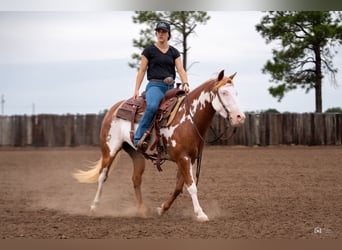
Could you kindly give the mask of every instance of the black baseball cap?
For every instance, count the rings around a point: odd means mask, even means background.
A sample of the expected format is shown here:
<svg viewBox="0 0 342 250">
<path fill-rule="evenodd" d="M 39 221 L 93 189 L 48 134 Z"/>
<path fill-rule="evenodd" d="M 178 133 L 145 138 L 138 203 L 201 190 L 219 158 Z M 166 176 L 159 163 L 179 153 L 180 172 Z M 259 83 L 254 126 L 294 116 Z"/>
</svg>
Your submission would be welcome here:
<svg viewBox="0 0 342 250">
<path fill-rule="evenodd" d="M 170 25 L 166 22 L 158 22 L 155 29 L 156 31 L 160 29 L 164 30 L 170 33 Z"/>
</svg>

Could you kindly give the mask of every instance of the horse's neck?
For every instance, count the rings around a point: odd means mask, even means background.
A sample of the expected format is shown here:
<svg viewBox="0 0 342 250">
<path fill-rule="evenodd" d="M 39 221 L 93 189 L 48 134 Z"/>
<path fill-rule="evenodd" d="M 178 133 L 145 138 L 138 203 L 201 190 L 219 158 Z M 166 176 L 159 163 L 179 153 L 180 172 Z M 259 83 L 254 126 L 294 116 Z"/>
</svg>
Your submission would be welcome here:
<svg viewBox="0 0 342 250">
<path fill-rule="evenodd" d="M 189 99 L 191 99 L 190 104 L 190 111 L 192 115 L 197 127 L 204 133 L 205 133 L 207 129 L 208 129 L 215 114 L 215 111 L 211 103 L 212 99 L 210 90 L 204 89 L 200 90 L 195 92 L 196 93 L 191 93 L 191 95 Z"/>
</svg>

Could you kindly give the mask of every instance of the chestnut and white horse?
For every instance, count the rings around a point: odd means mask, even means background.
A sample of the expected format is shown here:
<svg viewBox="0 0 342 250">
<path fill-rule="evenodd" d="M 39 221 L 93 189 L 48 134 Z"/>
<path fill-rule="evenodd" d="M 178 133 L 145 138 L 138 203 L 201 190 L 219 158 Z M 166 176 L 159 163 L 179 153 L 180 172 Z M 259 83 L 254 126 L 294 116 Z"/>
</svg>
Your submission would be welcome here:
<svg viewBox="0 0 342 250">
<path fill-rule="evenodd" d="M 209 219 L 202 209 L 198 200 L 197 191 L 197 187 L 192 172 L 196 160 L 203 149 L 205 142 L 206 133 L 216 112 L 218 112 L 223 118 L 228 118 L 232 126 L 238 126 L 243 124 L 245 119 L 244 113 L 240 110 L 237 100 L 237 93 L 234 87 L 233 79 L 236 73 L 228 77 L 224 76 L 224 72 L 222 70 L 216 78 L 207 81 L 187 94 L 174 119 L 170 125 L 165 128 L 161 128 L 160 133 L 164 142 L 166 142 L 166 153 L 163 158 L 175 162 L 178 167 L 177 180 L 176 187 L 173 193 L 158 209 L 160 216 L 169 209 L 173 202 L 182 191 L 184 184 L 191 197 L 196 217 L 198 221 L 206 221 Z M 97 192 L 91 206 L 91 210 L 95 209 L 99 202 L 103 185 L 108 176 L 111 166 L 119 151 L 123 149 L 132 157 L 134 167 L 132 179 L 137 201 L 138 212 L 144 215 L 145 209 L 142 198 L 141 189 L 142 175 L 145 168 L 145 157 L 135 149 L 130 138 L 130 132 L 131 126 L 129 121 L 121 119 L 115 116 L 116 111 L 122 102 L 118 102 L 107 113 L 103 121 L 100 136 L 100 144 L 102 152 L 102 156 L 95 166 L 86 171 L 79 170 L 74 176 L 80 183 L 89 183 L 98 182 Z M 149 141 L 153 144 L 153 138 Z"/>
</svg>

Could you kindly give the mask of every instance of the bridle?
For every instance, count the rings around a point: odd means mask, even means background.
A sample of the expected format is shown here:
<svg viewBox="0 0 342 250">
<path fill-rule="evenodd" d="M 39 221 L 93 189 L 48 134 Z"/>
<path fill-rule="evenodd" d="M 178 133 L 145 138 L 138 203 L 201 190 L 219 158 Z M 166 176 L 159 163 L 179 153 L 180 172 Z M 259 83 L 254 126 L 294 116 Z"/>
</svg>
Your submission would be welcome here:
<svg viewBox="0 0 342 250">
<path fill-rule="evenodd" d="M 218 98 L 218 99 L 220 103 L 224 109 L 224 110 L 227 114 L 227 118 L 229 122 L 230 120 L 230 112 L 224 104 L 220 95 L 218 89 L 214 91 L 214 92 Z"/>
<path fill-rule="evenodd" d="M 219 90 L 215 90 L 214 92 L 218 98 L 218 99 L 220 103 L 224 109 L 224 110 L 227 114 L 227 116 L 224 120 L 225 122 L 228 121 L 227 124 L 228 124 L 222 132 L 214 139 L 206 143 L 212 144 L 216 142 L 221 139 L 222 139 L 223 135 L 226 134 L 227 131 L 230 126 L 230 112 L 224 104 L 220 95 L 218 91 Z M 237 128 L 235 126 L 233 130 L 233 131 L 229 137 L 225 138 L 225 140 L 230 140 L 236 132 Z M 209 128 L 212 129 L 212 127 Z"/>
</svg>

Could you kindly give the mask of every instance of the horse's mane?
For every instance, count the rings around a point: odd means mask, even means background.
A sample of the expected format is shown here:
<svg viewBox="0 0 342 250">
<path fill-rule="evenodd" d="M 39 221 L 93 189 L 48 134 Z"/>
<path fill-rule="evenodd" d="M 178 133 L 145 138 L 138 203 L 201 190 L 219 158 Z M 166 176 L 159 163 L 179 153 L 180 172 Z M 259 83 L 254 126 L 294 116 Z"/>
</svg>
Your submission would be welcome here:
<svg viewBox="0 0 342 250">
<path fill-rule="evenodd" d="M 208 88 L 208 90 L 210 90 L 217 91 L 219 88 L 228 83 L 229 84 L 234 85 L 232 79 L 224 76 L 219 82 L 217 78 L 213 78 L 209 79 L 191 91 L 194 92 L 201 91 L 204 89 Z"/>
<path fill-rule="evenodd" d="M 217 90 L 224 85 L 228 83 L 229 84 L 233 85 L 233 82 L 231 78 L 227 77 L 223 77 L 214 87 L 213 90 L 217 91 L 215 90 Z"/>
</svg>

